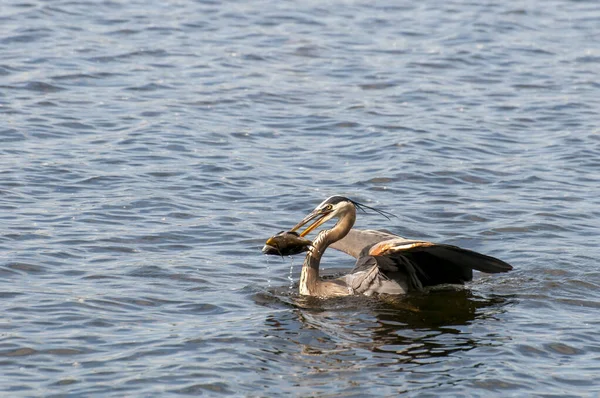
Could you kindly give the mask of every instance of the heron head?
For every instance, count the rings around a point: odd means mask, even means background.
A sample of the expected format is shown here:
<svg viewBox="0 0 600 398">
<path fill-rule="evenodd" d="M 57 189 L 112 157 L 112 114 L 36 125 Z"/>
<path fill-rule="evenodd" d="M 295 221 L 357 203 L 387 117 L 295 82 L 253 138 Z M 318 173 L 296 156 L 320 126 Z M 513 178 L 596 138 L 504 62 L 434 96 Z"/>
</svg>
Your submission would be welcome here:
<svg viewBox="0 0 600 398">
<path fill-rule="evenodd" d="M 301 237 L 305 236 L 318 227 L 329 220 L 336 217 L 341 218 L 347 213 L 356 211 L 355 202 L 345 197 L 336 195 L 328 198 L 321 203 L 309 214 L 289 231 L 294 232 L 305 225 L 313 221 L 304 231 L 300 233 Z"/>
<path fill-rule="evenodd" d="M 342 218 L 346 215 L 350 214 L 354 215 L 357 208 L 364 212 L 371 210 L 389 219 L 396 216 L 388 212 L 371 207 L 342 196 L 335 195 L 328 198 L 321 203 L 309 214 L 306 217 L 290 230 L 290 232 L 295 232 L 302 227 L 312 221 L 312 222 L 299 236 L 303 237 L 324 223 L 333 218 Z"/>
</svg>

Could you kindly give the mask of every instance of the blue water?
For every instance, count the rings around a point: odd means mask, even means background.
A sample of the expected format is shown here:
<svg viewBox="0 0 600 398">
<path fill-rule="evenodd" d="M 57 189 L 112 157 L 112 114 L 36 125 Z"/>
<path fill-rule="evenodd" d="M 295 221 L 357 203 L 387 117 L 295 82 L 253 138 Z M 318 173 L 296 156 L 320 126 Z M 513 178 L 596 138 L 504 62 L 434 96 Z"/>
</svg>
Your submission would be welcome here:
<svg viewBox="0 0 600 398">
<path fill-rule="evenodd" d="M 600 272 L 598 267 L 600 232 L 600 7 L 595 1 L 423 2 L 136 1 L 6 0 L 0 7 L 0 394 L 7 396 L 176 396 L 180 395 L 293 396 L 594 396 L 600 393 Z M 267 258 L 259 252 L 266 238 L 293 225 L 330 194 L 341 194 L 398 215 L 389 221 L 375 214 L 359 214 L 358 228 L 385 228 L 404 236 L 453 244 L 499 257 L 515 266 L 513 273 L 477 276 L 465 289 L 438 291 L 397 299 L 350 298 L 323 300 L 299 297 L 296 288 L 302 258 Z M 322 270 L 333 273 L 352 267 L 352 259 L 327 251 Z"/>
</svg>

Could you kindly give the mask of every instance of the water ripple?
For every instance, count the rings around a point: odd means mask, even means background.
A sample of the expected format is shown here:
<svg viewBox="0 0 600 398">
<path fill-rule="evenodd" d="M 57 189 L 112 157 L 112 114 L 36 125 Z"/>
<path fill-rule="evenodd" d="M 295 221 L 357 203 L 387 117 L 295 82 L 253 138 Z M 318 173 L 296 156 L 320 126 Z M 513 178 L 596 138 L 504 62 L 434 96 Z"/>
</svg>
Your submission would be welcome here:
<svg viewBox="0 0 600 398">
<path fill-rule="evenodd" d="M 0 273 L 3 285 L 0 346 L 1 390 L 5 395 L 158 396 L 188 394 L 294 396 L 331 395 L 527 395 L 596 394 L 600 274 L 597 270 L 600 137 L 598 130 L 598 11 L 588 2 L 557 0 L 543 8 L 527 3 L 366 4 L 174 2 L 102 2 L 91 8 L 85 2 L 58 0 L 50 4 L 10 1 L 3 5 L 0 72 L 0 200 Z M 480 275 L 464 289 L 449 289 L 397 299 L 350 298 L 326 301 L 297 295 L 301 258 L 271 259 L 259 254 L 265 238 L 294 224 L 326 196 L 339 193 L 398 215 L 392 220 L 361 212 L 357 222 L 359 228 L 384 228 L 403 235 L 459 245 L 502 258 L 516 266 L 506 275 Z M 353 265 L 352 259 L 327 251 L 323 271 L 336 276 Z"/>
</svg>

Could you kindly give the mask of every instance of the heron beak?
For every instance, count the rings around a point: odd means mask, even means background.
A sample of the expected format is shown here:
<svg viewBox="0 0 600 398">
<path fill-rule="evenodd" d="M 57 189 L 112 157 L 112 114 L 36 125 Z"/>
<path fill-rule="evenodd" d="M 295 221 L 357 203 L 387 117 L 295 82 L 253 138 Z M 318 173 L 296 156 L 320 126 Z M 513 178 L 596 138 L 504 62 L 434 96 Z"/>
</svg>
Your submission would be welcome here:
<svg viewBox="0 0 600 398">
<path fill-rule="evenodd" d="M 308 226 L 304 231 L 299 234 L 300 238 L 305 236 L 325 222 L 329 219 L 327 216 L 331 211 L 314 210 L 295 226 L 289 232 L 295 232 L 303 226 L 316 219 L 313 223 Z"/>
</svg>

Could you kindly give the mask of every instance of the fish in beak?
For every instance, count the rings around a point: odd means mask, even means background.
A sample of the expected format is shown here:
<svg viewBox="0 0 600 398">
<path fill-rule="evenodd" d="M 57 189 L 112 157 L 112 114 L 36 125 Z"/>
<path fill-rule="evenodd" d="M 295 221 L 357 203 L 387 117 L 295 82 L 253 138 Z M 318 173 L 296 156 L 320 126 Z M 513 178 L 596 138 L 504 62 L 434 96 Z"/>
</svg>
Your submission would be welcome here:
<svg viewBox="0 0 600 398">
<path fill-rule="evenodd" d="M 263 254 L 274 255 L 287 256 L 301 253 L 309 250 L 313 242 L 302 237 L 298 233 L 289 231 L 283 231 L 269 238 L 262 249 Z"/>
</svg>

